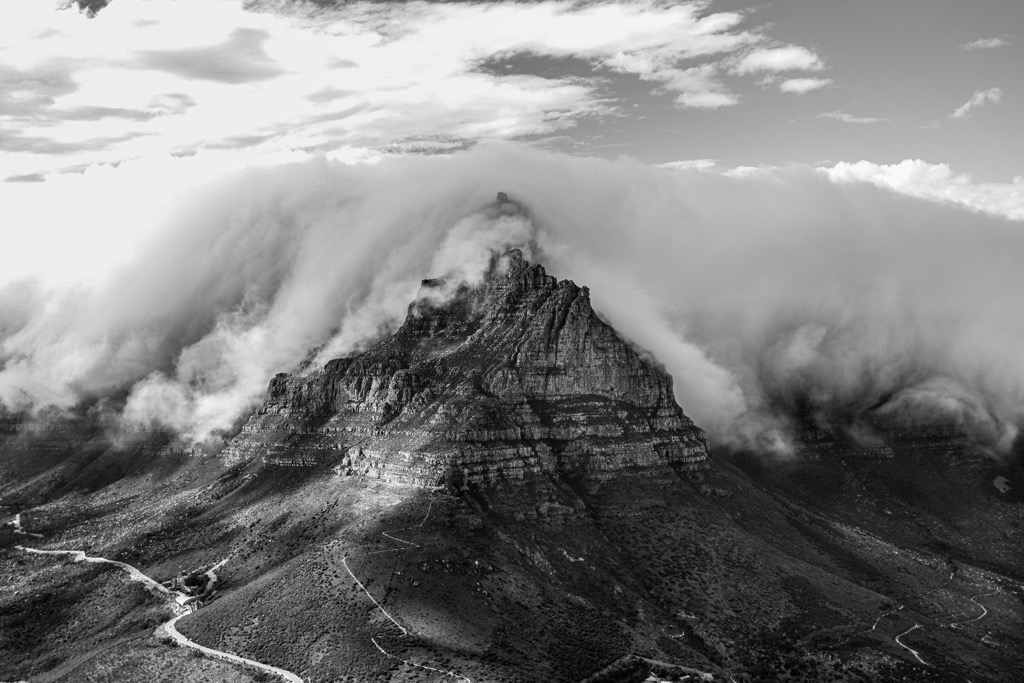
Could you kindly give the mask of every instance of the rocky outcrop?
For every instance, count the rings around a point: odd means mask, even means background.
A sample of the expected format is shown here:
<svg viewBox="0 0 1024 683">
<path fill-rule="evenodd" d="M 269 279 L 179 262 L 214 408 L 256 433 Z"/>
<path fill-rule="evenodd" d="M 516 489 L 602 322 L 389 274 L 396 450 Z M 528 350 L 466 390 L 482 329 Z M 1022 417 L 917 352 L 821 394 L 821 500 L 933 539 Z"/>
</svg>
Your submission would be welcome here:
<svg viewBox="0 0 1024 683">
<path fill-rule="evenodd" d="M 864 460 L 890 460 L 898 457 L 902 453 L 933 453 L 955 460 L 963 458 L 970 449 L 971 437 L 961 426 L 937 419 L 912 422 L 900 421 L 866 412 L 857 423 L 821 426 L 809 417 L 796 421 L 797 453 L 800 459 L 807 461 L 852 458 Z"/>
<path fill-rule="evenodd" d="M 518 249 L 495 257 L 479 286 L 439 279 L 425 280 L 399 331 L 362 354 L 330 361 L 321 370 L 301 375 L 280 374 L 271 381 L 266 401 L 224 451 L 228 458 L 258 458 L 281 464 L 333 463 L 338 473 L 363 475 L 400 483 L 433 486 L 493 485 L 542 473 L 607 478 L 621 472 L 696 471 L 707 467 L 706 437 L 684 414 L 673 398 L 671 376 L 643 359 L 593 312 L 588 289 L 547 275 L 543 267 L 529 264 Z"/>
</svg>

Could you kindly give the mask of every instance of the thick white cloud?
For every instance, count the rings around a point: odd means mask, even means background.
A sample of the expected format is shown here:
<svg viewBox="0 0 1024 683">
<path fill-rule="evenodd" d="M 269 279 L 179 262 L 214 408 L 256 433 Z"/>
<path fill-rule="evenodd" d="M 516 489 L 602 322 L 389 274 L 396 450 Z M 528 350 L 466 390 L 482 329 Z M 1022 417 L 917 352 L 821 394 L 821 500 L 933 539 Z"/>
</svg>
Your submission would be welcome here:
<svg viewBox="0 0 1024 683">
<path fill-rule="evenodd" d="M 137 257 L 138 248 L 154 233 L 165 229 L 177 195 L 203 192 L 203 187 L 231 173 L 263 166 L 308 159 L 307 154 L 283 153 L 273 155 L 241 156 L 219 151 L 205 151 L 190 156 L 154 155 L 118 165 L 94 165 L 76 174 L 52 174 L 38 182 L 22 183 L 0 183 L 0 215 L 6 247 L 0 251 L 0 283 L 27 278 L 39 280 L 45 286 L 66 286 L 72 283 L 94 283 L 109 276 L 110 270 Z M 373 159 L 369 153 L 353 150 L 353 157 Z"/>
<path fill-rule="evenodd" d="M 823 88 L 833 83 L 832 79 L 808 78 L 793 78 L 782 81 L 779 85 L 780 91 L 785 93 L 802 94 L 815 90 Z"/>
<path fill-rule="evenodd" d="M 858 182 L 865 181 L 916 197 L 954 203 L 979 211 L 1019 221 L 1024 220 L 1024 177 L 1016 176 L 1008 183 L 976 183 L 970 174 L 953 172 L 947 164 L 933 164 L 917 159 L 909 159 L 896 164 L 887 165 L 864 161 L 852 163 L 843 162 L 823 171 L 836 182 Z"/>
<path fill-rule="evenodd" d="M 50 235 L 53 242 L 83 232 L 115 248 L 133 223 L 143 230 L 128 249 L 88 253 L 94 276 L 82 282 L 11 283 L 0 286 L 0 398 L 9 405 L 72 404 L 82 398 L 128 395 L 125 420 L 162 423 L 196 437 L 227 427 L 262 394 L 272 374 L 293 368 L 317 348 L 339 355 L 360 347 L 400 321 L 420 279 L 455 268 L 471 279 L 483 248 L 527 244 L 554 274 L 591 286 L 595 307 L 633 341 L 652 352 L 673 374 L 680 404 L 720 442 L 783 444 L 788 410 L 807 404 L 823 419 L 841 419 L 885 402 L 896 415 L 944 414 L 990 445 L 1012 434 L 1024 404 L 1024 316 L 1018 302 L 1024 279 L 1018 260 L 1024 244 L 1021 226 L 942 202 L 916 200 L 872 185 L 901 185 L 864 166 L 821 171 L 799 166 L 732 175 L 656 169 L 628 159 L 611 162 L 503 145 L 485 145 L 449 156 L 403 156 L 352 166 L 320 158 L 228 173 L 219 179 L 189 177 L 202 164 L 186 157 L 107 169 L 106 181 L 73 189 L 88 176 L 68 177 L 66 187 L 37 184 L 55 200 L 95 193 L 95 205 L 113 207 L 107 214 L 82 213 Z M 496 219 L 482 210 L 500 189 L 527 205 L 531 219 Z M 122 196 L 148 183 L 163 183 L 169 198 L 158 211 Z M 946 186 L 967 183 L 947 176 Z"/>
<path fill-rule="evenodd" d="M 754 49 L 746 54 L 734 67 L 735 73 L 744 74 L 761 72 L 812 71 L 824 69 L 824 64 L 818 55 L 804 47 L 796 45 L 789 45 L 783 47 Z"/>
<path fill-rule="evenodd" d="M 0 131 L 4 138 L 0 175 L 29 181 L 43 173 L 158 154 L 190 154 L 200 149 L 246 150 L 251 152 L 448 149 L 478 140 L 558 133 L 582 118 L 616 112 L 616 79 L 633 76 L 651 84 L 648 96 L 669 95 L 678 106 L 713 109 L 740 101 L 720 78 L 720 60 L 769 40 L 760 28 L 742 28 L 743 14 L 711 11 L 707 2 L 663 3 L 657 1 L 581 3 L 565 0 L 513 3 L 347 3 L 324 9 L 302 4 L 256 3 L 247 12 L 237 0 L 158 0 L 113 3 L 94 19 L 35 0 L 9 0 L 0 34 Z"/>
<path fill-rule="evenodd" d="M 669 366 L 684 407 L 719 439 L 778 441 L 779 409 L 808 396 L 823 411 L 870 405 L 890 395 L 899 410 L 945 410 L 1004 434 L 1019 420 L 1022 397 L 1019 297 L 1019 227 L 951 205 L 1022 221 L 1021 181 L 985 184 L 925 162 L 839 164 L 823 173 L 804 168 L 736 169 L 722 173 L 670 173 L 667 169 L 711 170 L 709 159 L 675 162 L 656 170 L 627 159 L 612 163 L 497 145 L 441 157 L 391 157 L 393 152 L 454 152 L 478 140 L 561 134 L 582 118 L 629 113 L 621 85 L 681 107 L 711 109 L 739 104 L 738 83 L 756 82 L 796 94 L 831 82 L 790 72 L 823 70 L 822 58 L 797 44 L 781 47 L 737 12 L 710 13 L 704 2 L 349 3 L 326 9 L 272 2 L 245 13 L 234 0 L 115 2 L 94 20 L 32 0 L 12 0 L 11 20 L 0 25 L 0 176 L 33 182 L 0 184 L 0 221 L 9 229 L 0 262 L 0 398 L 13 405 L 71 404 L 83 398 L 127 393 L 126 420 L 162 422 L 196 437 L 225 427 L 261 393 L 272 373 L 293 367 L 317 347 L 343 354 L 393 326 L 421 278 L 449 265 L 472 263 L 486 244 L 534 242 L 554 272 L 590 284 L 601 312 Z M 500 189 L 530 204 L 537 222 L 493 223 L 476 210 Z M 856 124 L 884 121 L 836 111 L 820 117 Z M 872 184 L 931 201 L 910 200 Z"/>
<path fill-rule="evenodd" d="M 349 3 L 326 9 L 301 4 L 251 3 L 245 12 L 236 0 L 159 0 L 114 3 L 92 21 L 72 9 L 60 12 L 33 0 L 15 0 L 0 31 L 0 133 L 6 136 L 0 177 L 34 181 L 42 174 L 157 154 L 190 154 L 199 149 L 242 150 L 261 154 L 297 150 L 352 154 L 351 149 L 396 151 L 451 150 L 477 140 L 555 134 L 582 118 L 617 113 L 615 74 L 634 76 L 652 84 L 650 95 L 668 94 L 679 108 L 715 109 L 739 104 L 740 98 L 723 79 L 723 58 L 735 65 L 737 52 L 770 43 L 762 28 L 741 28 L 745 16 L 736 12 L 710 12 L 707 2 L 665 4 L 652 0 L 579 4 L 563 0 L 515 3 Z M 732 74 L 820 68 L 820 60 L 804 48 L 790 46 L 749 50 Z M 791 79 L 780 86 L 787 92 L 805 92 L 824 83 L 822 79 Z M 590 75 L 567 75 L 582 62 Z M 518 68 L 532 60 L 545 68 Z"/>
<path fill-rule="evenodd" d="M 999 103 L 1002 99 L 1002 90 L 997 87 L 977 91 L 962 105 L 953 111 L 949 116 L 951 119 L 964 119 L 969 117 L 972 110 L 990 103 Z"/>
</svg>

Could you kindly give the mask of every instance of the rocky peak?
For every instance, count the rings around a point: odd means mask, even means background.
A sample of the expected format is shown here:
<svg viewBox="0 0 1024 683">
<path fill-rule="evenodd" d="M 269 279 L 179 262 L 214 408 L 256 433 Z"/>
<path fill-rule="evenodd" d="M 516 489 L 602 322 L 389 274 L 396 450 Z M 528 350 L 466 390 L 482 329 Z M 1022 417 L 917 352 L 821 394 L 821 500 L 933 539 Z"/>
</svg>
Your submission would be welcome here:
<svg viewBox="0 0 1024 683">
<path fill-rule="evenodd" d="M 541 265 L 528 263 L 519 249 L 493 255 L 480 282 L 471 284 L 440 279 L 425 280 L 399 331 L 360 355 L 329 361 L 322 370 L 301 376 L 279 375 L 272 380 L 266 401 L 226 450 L 230 457 L 260 457 L 277 463 L 306 464 L 337 461 L 337 471 L 420 485 L 493 485 L 537 474 L 605 477 L 623 471 L 698 470 L 706 467 L 706 437 L 683 413 L 673 398 L 671 377 L 646 362 L 592 311 L 588 288 L 549 276 Z"/>
</svg>

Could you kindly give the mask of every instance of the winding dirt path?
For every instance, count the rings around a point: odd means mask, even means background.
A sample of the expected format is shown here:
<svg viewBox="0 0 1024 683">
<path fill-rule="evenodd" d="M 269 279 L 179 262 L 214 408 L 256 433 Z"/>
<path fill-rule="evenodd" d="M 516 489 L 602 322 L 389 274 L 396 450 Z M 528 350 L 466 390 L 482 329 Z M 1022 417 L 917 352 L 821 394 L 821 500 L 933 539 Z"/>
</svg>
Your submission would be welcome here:
<svg viewBox="0 0 1024 683">
<path fill-rule="evenodd" d="M 1002 591 L 1002 586 L 998 586 L 995 590 L 980 594 L 970 597 L 970 601 L 981 608 L 982 612 L 977 616 L 970 619 L 953 622 L 949 624 L 951 628 L 958 628 L 962 625 L 978 621 L 988 615 L 988 609 L 976 599 L 982 597 L 996 594 Z"/>
<path fill-rule="evenodd" d="M 348 563 L 348 558 L 361 557 L 379 554 L 408 551 L 414 548 L 423 548 L 420 544 L 393 536 L 388 532 L 381 532 L 382 535 L 393 541 L 403 544 L 405 547 L 359 553 L 349 553 L 342 557 L 342 563 L 345 569 L 359 587 L 378 609 L 404 637 L 410 636 L 410 631 L 385 609 L 382 605 L 368 590 L 351 569 Z M 375 638 L 371 638 L 371 643 L 386 657 L 400 661 L 410 666 L 441 674 L 447 677 L 458 679 L 467 683 L 474 683 L 469 677 L 457 673 L 453 671 L 441 669 L 410 661 L 388 652 L 377 642 Z M 424 519 L 417 525 L 389 531 L 396 532 L 422 528 L 428 519 L 433 506 L 434 498 L 432 493 Z"/>
<path fill-rule="evenodd" d="M 895 642 L 902 647 L 910 652 L 922 665 L 929 666 L 927 662 L 921 658 L 920 654 L 917 651 L 903 643 L 900 639 L 918 628 L 922 628 L 919 624 L 915 623 L 912 627 L 894 638 Z"/>
<path fill-rule="evenodd" d="M 226 652 L 203 646 L 187 638 L 176 629 L 176 623 L 193 611 L 184 605 L 185 601 L 192 597 L 182 592 L 169 589 L 131 565 L 123 562 L 96 556 L 89 556 L 84 551 L 68 550 L 44 550 L 17 545 L 17 549 L 30 553 L 46 555 L 69 555 L 76 562 L 105 563 L 114 565 L 128 572 L 131 580 L 141 582 L 153 592 L 163 597 L 168 597 L 174 599 L 176 616 L 159 627 L 179 644 L 199 651 L 209 656 L 245 665 L 280 676 L 290 683 L 304 683 L 303 679 L 289 671 Z M 206 572 L 212 580 L 216 580 L 215 570 L 220 568 L 228 560 L 225 559 Z"/>
<path fill-rule="evenodd" d="M 888 616 L 904 609 L 906 606 L 901 603 L 898 607 L 891 610 L 879 616 L 874 623 L 868 633 L 876 630 L 881 620 Z"/>
<path fill-rule="evenodd" d="M 215 572 L 228 562 L 228 558 L 225 558 L 205 572 L 205 574 L 210 581 L 209 586 L 214 585 L 218 579 Z"/>
<path fill-rule="evenodd" d="M 176 628 L 176 623 L 189 613 L 185 613 L 177 616 L 171 620 L 163 624 L 161 628 L 180 645 L 194 649 L 212 657 L 252 667 L 278 675 L 290 683 L 304 683 L 303 679 L 289 671 L 226 652 L 206 647 L 194 642 L 179 632 Z"/>
<path fill-rule="evenodd" d="M 17 549 L 34 554 L 55 555 L 70 555 L 75 562 L 106 563 L 120 567 L 129 573 L 131 580 L 141 582 L 149 589 L 158 594 L 174 599 L 178 606 L 178 610 L 183 609 L 181 606 L 190 596 L 180 592 L 171 590 L 149 577 L 133 566 L 126 563 L 101 557 L 89 556 L 83 551 L 69 550 L 47 550 L 25 547 L 18 544 Z"/>
<path fill-rule="evenodd" d="M 894 640 L 897 644 L 911 652 L 916 659 L 923 665 L 930 666 L 922 659 L 917 651 L 910 648 L 900 641 L 900 638 L 908 634 L 916 629 L 924 630 L 924 627 L 916 622 L 913 627 L 895 637 Z M 918 594 L 912 599 L 919 599 L 929 594 L 946 587 L 954 580 L 956 570 L 951 568 L 949 576 L 943 583 L 932 588 L 927 591 Z M 866 633 L 876 631 L 881 621 L 885 618 L 889 616 L 905 609 L 905 604 L 900 602 L 897 607 L 884 613 L 877 618 L 870 629 L 864 632 Z"/>
</svg>

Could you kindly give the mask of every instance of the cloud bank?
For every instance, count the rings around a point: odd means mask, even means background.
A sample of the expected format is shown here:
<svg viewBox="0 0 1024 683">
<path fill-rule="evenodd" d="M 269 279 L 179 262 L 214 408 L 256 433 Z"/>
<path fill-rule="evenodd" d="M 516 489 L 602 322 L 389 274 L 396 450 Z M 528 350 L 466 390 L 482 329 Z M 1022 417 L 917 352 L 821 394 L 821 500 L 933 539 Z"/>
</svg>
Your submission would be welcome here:
<svg viewBox="0 0 1024 683">
<path fill-rule="evenodd" d="M 1019 223 L 943 203 L 914 198 L 859 180 L 834 181 L 822 171 L 798 166 L 756 171 L 737 176 L 561 155 L 492 143 L 446 157 L 393 157 L 372 165 L 347 165 L 322 158 L 234 172 L 172 197 L 130 250 L 89 255 L 96 274 L 79 282 L 7 281 L 0 290 L 0 399 L 12 407 L 68 406 L 105 398 L 130 424 L 165 425 L 197 439 L 226 430 L 260 398 L 269 378 L 310 358 L 356 351 L 398 325 L 421 279 L 477 260 L 480 250 L 531 241 L 551 273 L 591 286 L 594 306 L 629 338 L 655 355 L 674 376 L 680 405 L 719 443 L 777 447 L 786 443 L 791 414 L 802 409 L 824 422 L 852 425 L 867 411 L 900 416 L 943 415 L 991 446 L 1012 439 L 1024 405 L 1024 315 L 1018 301 L 1024 286 L 1024 234 Z M 490 220 L 482 210 L 500 189 L 529 207 L 533 222 Z M 117 181 L 142 172 L 126 164 L 96 188 L 101 202 L 121 202 Z M 101 235 L 105 224 L 83 219 L 66 229 Z M 125 225 L 139 207 L 124 201 Z M 189 160 L 167 158 L 165 165 L 187 164 Z"/>
</svg>

